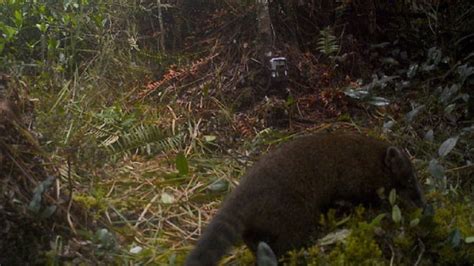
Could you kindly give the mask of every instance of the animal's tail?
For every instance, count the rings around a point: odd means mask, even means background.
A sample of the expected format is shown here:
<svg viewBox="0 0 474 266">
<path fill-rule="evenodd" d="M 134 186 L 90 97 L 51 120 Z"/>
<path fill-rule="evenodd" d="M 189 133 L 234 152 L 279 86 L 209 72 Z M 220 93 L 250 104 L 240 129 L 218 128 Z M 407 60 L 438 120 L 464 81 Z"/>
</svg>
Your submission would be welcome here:
<svg viewBox="0 0 474 266">
<path fill-rule="evenodd" d="M 243 224 L 237 211 L 226 211 L 226 208 L 222 208 L 212 220 L 205 230 L 203 234 L 198 241 L 195 248 L 188 256 L 185 263 L 185 266 L 207 266 L 216 265 L 229 248 L 237 242 L 241 237 L 243 229 Z"/>
</svg>

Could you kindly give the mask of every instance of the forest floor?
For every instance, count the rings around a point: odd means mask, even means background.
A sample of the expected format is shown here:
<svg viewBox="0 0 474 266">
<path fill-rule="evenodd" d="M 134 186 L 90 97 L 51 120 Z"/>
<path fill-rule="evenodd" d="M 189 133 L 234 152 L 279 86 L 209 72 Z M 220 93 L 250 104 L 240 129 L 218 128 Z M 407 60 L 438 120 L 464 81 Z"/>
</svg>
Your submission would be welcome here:
<svg viewBox="0 0 474 266">
<path fill-rule="evenodd" d="M 452 55 L 436 47 L 410 47 L 410 40 L 405 43 L 394 37 L 374 44 L 358 41 L 349 32 L 338 36 L 329 30 L 320 32 L 320 46 L 303 49 L 284 34 L 276 38 L 277 55 L 287 57 L 288 79 L 283 82 L 272 82 L 268 69 L 262 64 L 255 41 L 257 33 L 253 20 L 254 10 L 228 8 L 199 13 L 199 24 L 182 49 L 171 56 L 173 63 L 150 67 L 136 80 L 104 95 L 89 93 L 88 97 L 104 100 L 99 110 L 88 110 L 87 101 L 73 95 L 87 89 L 86 80 L 93 89 L 108 85 L 111 80 L 76 79 L 78 85 L 63 84 L 61 91 L 44 95 L 43 84 L 33 84 L 29 102 L 35 102 L 38 135 L 26 133 L 16 125 L 7 130 L 1 127 L 6 122 L 1 120 L 0 128 L 6 132 L 0 145 L 14 143 L 45 151 L 43 163 L 49 171 L 58 173 L 60 181 L 31 182 L 45 191 L 52 187 L 61 187 L 55 200 L 48 200 L 67 207 L 60 209 L 63 219 L 57 222 L 67 237 L 54 237 L 43 256 L 50 262 L 138 264 L 161 265 L 180 265 L 207 224 L 216 212 L 225 196 L 235 187 L 247 168 L 263 154 L 277 145 L 299 135 L 342 129 L 379 137 L 405 148 L 412 160 L 433 210 L 429 214 L 399 208 L 393 195 L 383 200 L 388 205 L 381 209 L 366 209 L 359 206 L 348 212 L 331 211 L 316 221 L 319 234 L 310 248 L 291 253 L 285 260 L 289 265 L 364 263 L 375 265 L 448 263 L 465 263 L 474 261 L 474 193 L 472 95 L 473 74 L 472 55 Z M 247 265 L 253 263 L 252 255 L 244 246 L 233 250 L 222 264 Z M 18 160 L 32 177 L 34 159 L 27 156 Z M 11 110 L 0 103 L 0 114 L 10 114 Z M 155 68 L 164 68 L 162 75 L 154 77 Z M 11 87 L 27 87 L 21 80 Z M 5 163 L 2 172 L 10 171 L 11 165 Z M 53 209 L 36 207 L 44 214 Z M 64 136 L 57 134 L 59 128 L 66 128 Z M 120 73 L 136 71 L 131 66 Z M 352 235 L 340 234 L 346 229 L 350 230 Z"/>
<path fill-rule="evenodd" d="M 384 138 L 407 149 L 430 199 L 438 202 L 438 216 L 435 220 L 445 225 L 445 215 L 461 215 L 452 227 L 439 229 L 439 235 L 423 243 L 424 230 L 432 229 L 431 225 L 424 224 L 414 229 L 419 221 L 424 219 L 421 214 L 402 210 L 403 222 L 397 221 L 393 206 L 382 210 L 365 210 L 361 207 L 348 216 L 331 213 L 320 221 L 320 237 L 329 236 L 328 244 L 318 244 L 307 250 L 293 253 L 286 261 L 291 264 L 346 262 L 385 264 L 392 262 L 421 262 L 425 255 L 429 260 L 438 261 L 431 253 L 451 254 L 442 248 L 425 248 L 443 237 L 451 237 L 460 231 L 465 240 L 474 233 L 471 213 L 467 211 L 472 205 L 472 199 L 454 197 L 449 193 L 464 194 L 472 184 L 473 169 L 469 162 L 472 158 L 472 122 L 464 112 L 467 105 L 457 105 L 451 113 L 444 113 L 446 107 L 458 101 L 453 99 L 437 100 L 430 95 L 432 80 L 441 78 L 418 73 L 416 78 L 410 78 L 413 65 L 429 68 L 433 62 L 429 54 L 423 59 L 407 58 L 402 46 L 398 47 L 396 42 L 370 46 L 368 51 L 362 50 L 367 44 L 354 42 L 334 56 L 301 51 L 290 42 L 282 44 L 277 53 L 288 58 L 289 80 L 283 83 L 272 83 L 259 58 L 253 42 L 256 32 L 249 21 L 250 12 L 232 13 L 228 10 L 219 10 L 203 20 L 203 26 L 190 38 L 194 41 L 184 51 L 203 51 L 191 63 L 181 67 L 170 68 L 160 81 L 150 82 L 131 102 L 156 102 L 152 112 L 159 118 L 154 122 L 163 127 L 171 127 L 172 135 L 185 131 L 182 151 L 153 157 L 131 156 L 104 172 L 113 178 L 100 181 L 95 187 L 101 189 L 108 199 L 119 204 L 108 210 L 126 225 L 122 237 L 128 236 L 130 252 L 139 247 L 145 250 L 133 255 L 159 263 L 180 264 L 183 258 L 217 210 L 224 195 L 238 184 L 239 178 L 258 157 L 276 145 L 298 135 L 340 129 L 355 131 Z M 252 257 L 244 247 L 233 251 L 224 263 L 250 264 Z M 460 261 L 472 259 L 472 243 L 469 248 L 466 243 L 458 243 Z M 343 240 L 333 237 L 344 228 L 353 230 L 353 238 Z M 449 175 L 449 184 L 441 184 L 446 176 L 436 176 L 436 169 L 445 168 Z M 356 252 L 350 243 L 368 243 L 365 252 Z M 447 87 L 460 82 L 456 77 L 442 80 Z M 379 216 L 385 214 L 389 221 L 382 225 L 374 225 Z M 374 234 L 378 227 L 386 231 L 384 235 Z M 345 55 L 351 59 L 339 62 L 335 59 Z M 373 226 L 368 229 L 362 226 L 367 220 Z M 444 209 L 449 201 L 456 207 Z M 448 156 L 456 145 L 459 150 Z M 368 260 L 367 255 L 378 254 Z M 468 219 L 470 224 L 464 224 L 463 219 Z M 438 93 L 441 98 L 447 91 Z"/>
</svg>

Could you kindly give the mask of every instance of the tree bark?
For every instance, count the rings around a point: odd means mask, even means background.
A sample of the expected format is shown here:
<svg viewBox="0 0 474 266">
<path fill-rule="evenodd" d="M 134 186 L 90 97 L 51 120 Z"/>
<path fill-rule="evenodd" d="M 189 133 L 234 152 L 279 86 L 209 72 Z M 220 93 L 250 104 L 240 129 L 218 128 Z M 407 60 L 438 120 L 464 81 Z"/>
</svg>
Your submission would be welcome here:
<svg viewBox="0 0 474 266">
<path fill-rule="evenodd" d="M 271 57 L 273 49 L 273 35 L 269 10 L 268 4 L 269 0 L 256 0 L 257 6 L 257 17 L 258 23 L 257 25 L 259 34 L 258 41 L 260 48 L 266 58 Z"/>
<path fill-rule="evenodd" d="M 165 31 L 163 21 L 162 13 L 162 9 L 161 0 L 157 0 L 158 10 L 158 16 L 160 31 L 160 40 L 159 42 L 160 50 L 163 54 L 164 53 L 166 52 L 165 47 Z"/>
</svg>

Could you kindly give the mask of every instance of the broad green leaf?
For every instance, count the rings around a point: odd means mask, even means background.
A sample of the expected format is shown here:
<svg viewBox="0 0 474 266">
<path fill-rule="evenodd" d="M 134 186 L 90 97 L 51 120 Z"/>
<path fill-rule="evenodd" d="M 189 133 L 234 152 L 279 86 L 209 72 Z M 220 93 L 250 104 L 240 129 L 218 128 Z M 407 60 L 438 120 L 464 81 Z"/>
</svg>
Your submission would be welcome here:
<svg viewBox="0 0 474 266">
<path fill-rule="evenodd" d="M 396 200 L 396 190 L 394 189 L 392 189 L 389 194 L 389 201 L 392 206 L 395 204 Z"/>
<path fill-rule="evenodd" d="M 188 162 L 183 152 L 179 152 L 176 158 L 176 167 L 180 175 L 186 175 L 189 173 L 189 169 Z"/>
<path fill-rule="evenodd" d="M 370 101 L 369 100 L 369 104 L 376 106 L 380 106 L 379 107 L 383 106 L 387 106 L 391 103 L 390 102 L 388 99 L 381 97 L 372 97 Z"/>
<path fill-rule="evenodd" d="M 16 10 L 15 9 L 14 16 L 14 22 L 18 29 L 19 28 L 22 26 L 23 22 L 23 16 L 21 12 L 22 11 Z"/>
<path fill-rule="evenodd" d="M 383 200 L 384 199 L 386 199 L 385 192 L 385 188 L 383 187 L 379 187 L 381 188 L 378 188 L 376 192 L 378 193 L 376 194 L 380 197 L 379 198 Z"/>
<path fill-rule="evenodd" d="M 46 14 L 46 7 L 43 3 L 42 5 L 39 5 L 38 8 L 38 12 L 43 15 Z"/>
<path fill-rule="evenodd" d="M 418 218 L 416 218 L 410 221 L 410 227 L 414 227 L 418 225 L 420 221 L 420 219 Z"/>
<path fill-rule="evenodd" d="M 451 104 L 447 106 L 444 110 L 445 114 L 449 114 L 453 112 L 456 107 L 456 104 Z"/>
<path fill-rule="evenodd" d="M 457 248 L 460 244 L 462 239 L 462 235 L 459 229 L 457 228 L 453 230 L 448 237 L 448 239 L 450 243 L 452 248 Z"/>
<path fill-rule="evenodd" d="M 296 102 L 295 98 L 291 95 L 289 96 L 288 97 L 286 101 L 286 105 L 288 106 L 291 106 L 295 104 Z"/>
<path fill-rule="evenodd" d="M 392 211 L 392 218 L 394 222 L 399 223 L 401 222 L 402 216 L 400 208 L 399 209 L 398 205 L 394 205 Z"/>
<path fill-rule="evenodd" d="M 257 257 L 256 255 L 257 261 L 257 265 L 262 266 L 274 266 L 278 265 L 278 260 L 272 249 L 266 243 L 262 241 L 263 242 L 259 242 L 257 250 Z"/>
<path fill-rule="evenodd" d="M 36 214 L 39 214 L 42 206 L 41 201 L 42 203 L 42 197 L 43 193 L 49 189 L 52 185 L 55 179 L 54 177 L 50 176 L 49 177 L 38 185 L 34 190 L 32 199 L 29 204 L 28 207 L 29 210 Z"/>
<path fill-rule="evenodd" d="M 437 179 L 442 179 L 445 175 L 445 170 L 443 166 L 439 164 L 439 163 L 436 159 L 432 159 L 429 164 L 428 169 L 428 170 L 433 177 Z"/>
<path fill-rule="evenodd" d="M 0 24 L 0 31 L 3 32 L 3 33 L 5 37 L 3 38 L 7 41 L 11 41 L 16 34 L 18 33 L 18 29 L 14 27 L 9 26 L 4 24 Z"/>
<path fill-rule="evenodd" d="M 337 227 L 342 225 L 349 221 L 351 217 L 352 216 L 348 216 L 336 222 L 335 226 Z"/>
<path fill-rule="evenodd" d="M 382 214 L 381 214 L 376 217 L 372 220 L 370 224 L 374 226 L 379 226 L 382 220 L 382 219 L 386 217 L 386 214 L 384 213 Z"/>
<path fill-rule="evenodd" d="M 100 243 L 99 246 L 100 247 L 107 249 L 111 249 L 115 247 L 116 245 L 116 241 L 113 233 L 109 232 L 107 229 L 103 228 L 99 229 L 98 229 L 95 234 L 95 239 Z"/>
<path fill-rule="evenodd" d="M 389 121 L 388 121 L 383 124 L 383 128 L 384 130 L 388 130 L 392 128 L 395 124 L 395 121 L 391 120 Z"/>
<path fill-rule="evenodd" d="M 38 24 L 34 25 L 39 29 L 40 32 L 45 33 L 49 27 L 49 24 L 47 24 L 43 22 L 43 23 Z"/>
<path fill-rule="evenodd" d="M 456 84 L 454 84 L 452 85 L 444 88 L 439 97 L 439 99 L 442 103 L 446 105 L 452 101 L 454 96 L 457 95 L 459 90 L 460 90 L 460 86 Z"/>
<path fill-rule="evenodd" d="M 341 242 L 349 236 L 351 232 L 351 230 L 346 229 L 342 229 L 335 232 L 330 233 L 318 240 L 318 244 L 322 246 L 324 246 L 331 245 L 336 243 Z"/>
<path fill-rule="evenodd" d="M 397 60 L 392 57 L 386 57 L 379 60 L 383 63 L 381 64 L 390 65 L 398 65 L 400 64 Z"/>
<path fill-rule="evenodd" d="M 30 202 L 28 206 L 28 209 L 35 214 L 38 214 L 40 210 L 41 206 L 41 196 L 37 194 L 35 194 Z"/>
<path fill-rule="evenodd" d="M 348 96 L 349 97 L 356 99 L 362 99 L 368 96 L 369 94 L 370 93 L 366 90 L 356 90 L 351 88 L 344 91 L 344 94 Z"/>
<path fill-rule="evenodd" d="M 407 72 L 407 77 L 410 79 L 412 79 L 417 73 L 419 66 L 418 64 L 411 64 Z"/>
<path fill-rule="evenodd" d="M 464 65 L 459 66 L 457 70 L 458 73 L 461 79 L 461 84 L 465 84 L 464 83 L 468 77 L 474 74 L 474 67 L 470 66 L 468 65 L 470 64 L 462 64 Z"/>
<path fill-rule="evenodd" d="M 474 236 L 470 236 L 465 238 L 465 242 L 468 244 L 474 243 Z"/>
<path fill-rule="evenodd" d="M 222 192 L 227 190 L 228 188 L 228 182 L 225 180 L 221 179 L 214 182 L 207 187 L 210 191 L 217 192 Z"/>
<path fill-rule="evenodd" d="M 443 142 L 439 148 L 438 153 L 440 157 L 445 157 L 448 153 L 452 151 L 452 150 L 455 146 L 459 138 L 457 135 L 456 137 L 452 137 Z"/>
<path fill-rule="evenodd" d="M 431 142 L 433 142 L 434 138 L 434 132 L 431 128 L 429 131 L 427 131 L 424 137 L 425 140 Z"/>
<path fill-rule="evenodd" d="M 425 108 L 425 105 L 421 105 L 417 107 L 411 111 L 406 114 L 406 119 L 408 122 L 412 122 L 414 119 L 419 113 L 421 111 Z"/>
<path fill-rule="evenodd" d="M 217 137 L 214 135 L 206 135 L 205 134 L 204 139 L 206 142 L 211 142 L 215 141 Z"/>
<path fill-rule="evenodd" d="M 48 49 L 51 50 L 58 48 L 60 43 L 58 40 L 54 39 L 49 39 L 48 42 Z"/>
</svg>

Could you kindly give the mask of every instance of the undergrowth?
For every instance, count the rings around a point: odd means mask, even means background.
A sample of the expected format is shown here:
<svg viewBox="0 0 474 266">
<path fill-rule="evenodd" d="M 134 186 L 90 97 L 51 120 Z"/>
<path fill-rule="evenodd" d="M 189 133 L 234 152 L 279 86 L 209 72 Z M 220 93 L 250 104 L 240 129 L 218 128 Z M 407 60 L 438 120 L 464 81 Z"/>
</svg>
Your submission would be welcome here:
<svg viewBox="0 0 474 266">
<path fill-rule="evenodd" d="M 164 3 L 171 34 L 168 45 L 177 48 L 165 53 L 153 39 L 156 33 L 156 1 L 67 1 L 55 3 L 46 1 L 2 1 L 0 9 L 0 45 L 1 71 L 10 74 L 18 86 L 15 90 L 28 99 L 21 112 L 34 111 L 34 116 L 29 123 L 58 172 L 56 186 L 72 194 L 72 203 L 86 209 L 93 226 L 72 228 L 69 235 L 57 233 L 37 261 L 53 265 L 66 262 L 92 264 L 99 262 L 121 264 L 181 265 L 202 230 L 216 212 L 222 200 L 238 183 L 246 168 L 263 153 L 293 136 L 333 128 L 350 128 L 379 136 L 383 134 L 391 141 L 409 149 L 432 208 L 423 213 L 399 207 L 394 195 L 384 199 L 385 209 L 367 209 L 360 206 L 343 215 L 330 210 L 316 225 L 320 232 L 309 247 L 290 253 L 281 260 L 288 265 L 353 265 L 432 264 L 465 265 L 474 261 L 473 136 L 473 77 L 472 54 L 463 53 L 465 36 L 457 36 L 459 47 L 424 46 L 408 51 L 414 54 L 410 58 L 405 50 L 404 34 L 367 48 L 374 68 L 371 77 L 352 77 L 341 71 L 358 65 L 351 65 L 345 58 L 356 57 L 349 49 L 347 34 L 329 27 L 319 31 L 314 54 L 304 53 L 293 47 L 281 50 L 298 58 L 289 61 L 300 80 L 290 80 L 294 90 L 274 97 L 262 97 L 251 90 L 261 85 L 260 72 L 252 70 L 255 63 L 252 42 L 253 30 L 243 30 L 252 16 L 251 4 L 240 3 L 195 14 L 201 23 L 190 21 L 185 7 Z M 237 248 L 223 262 L 247 265 L 254 259 L 246 248 Z M 430 28 L 427 19 L 419 19 L 404 30 L 411 33 Z M 423 36 L 427 44 L 445 30 L 445 25 L 437 24 L 436 36 Z M 428 17 L 441 16 L 436 10 L 421 6 Z M 457 26 L 463 33 L 467 23 Z M 240 35 L 225 27 L 233 27 Z M 459 19 L 467 19 L 464 12 Z M 342 75 L 346 80 L 335 80 Z"/>
</svg>

